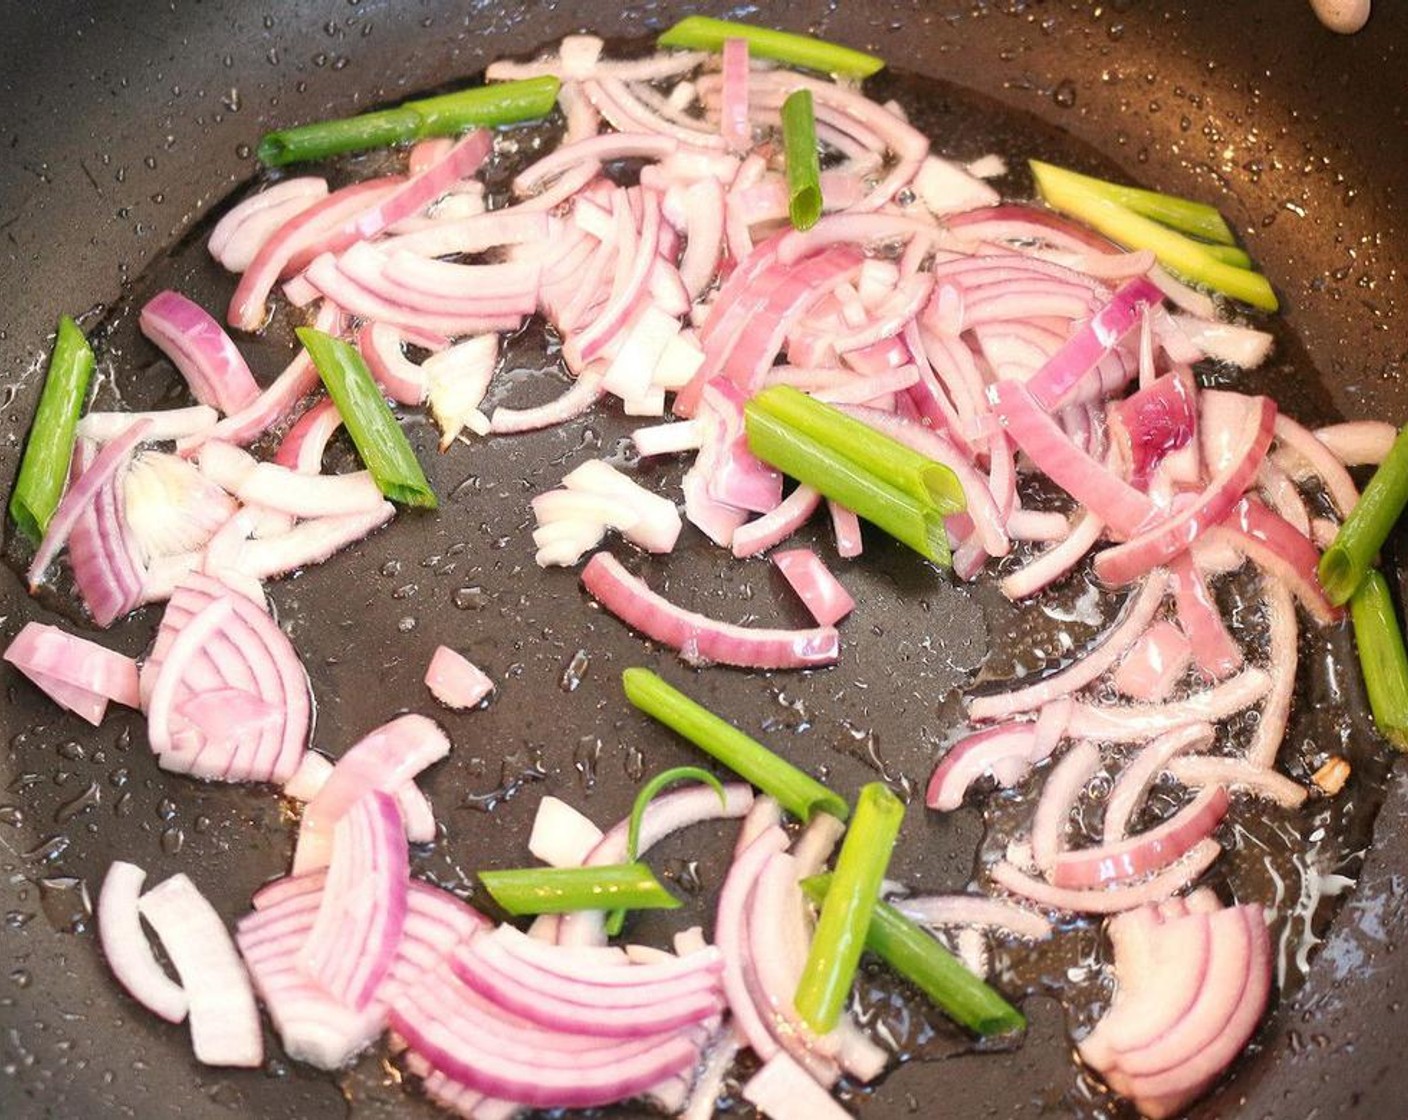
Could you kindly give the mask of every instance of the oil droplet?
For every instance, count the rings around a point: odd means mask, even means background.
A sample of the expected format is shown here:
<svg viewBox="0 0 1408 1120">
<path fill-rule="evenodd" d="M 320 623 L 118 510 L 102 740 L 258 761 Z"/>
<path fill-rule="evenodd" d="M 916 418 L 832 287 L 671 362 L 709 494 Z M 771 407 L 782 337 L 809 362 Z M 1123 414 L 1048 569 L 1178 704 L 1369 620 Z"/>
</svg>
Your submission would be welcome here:
<svg viewBox="0 0 1408 1120">
<path fill-rule="evenodd" d="M 9 974 L 9 979 L 18 987 L 22 989 L 29 987 L 32 982 L 32 977 L 28 970 L 21 968 L 15 968 Z"/>
<path fill-rule="evenodd" d="M 1074 82 L 1069 79 L 1063 79 L 1054 88 L 1052 92 L 1052 99 L 1057 106 L 1063 108 L 1071 108 L 1076 104 L 1077 94 Z"/>
<path fill-rule="evenodd" d="M 163 831 L 160 841 L 163 851 L 172 855 L 179 853 L 184 845 L 185 837 L 184 831 L 178 827 L 169 827 Z"/>
<path fill-rule="evenodd" d="M 457 588 L 452 594 L 452 603 L 458 610 L 482 610 L 486 604 L 486 596 L 482 587 L 474 585 Z"/>
<path fill-rule="evenodd" d="M 602 744 L 601 738 L 593 736 L 585 736 L 580 738 L 574 750 L 573 761 L 583 789 L 589 791 L 595 787 L 597 775 L 597 770 Z"/>
<path fill-rule="evenodd" d="M 101 796 L 101 790 L 97 781 L 90 781 L 89 785 L 81 793 L 62 804 L 55 813 L 54 817 L 55 823 L 64 824 L 86 811 L 97 806 L 100 802 Z"/>
<path fill-rule="evenodd" d="M 0 805 L 0 823 L 18 828 L 23 824 L 24 816 L 22 809 L 16 805 Z"/>
<path fill-rule="evenodd" d="M 559 683 L 563 691 L 571 693 L 579 687 L 584 679 L 590 664 L 590 656 L 586 649 L 578 649 L 571 657 L 564 667 Z"/>
<path fill-rule="evenodd" d="M 49 838 L 24 854 L 26 858 L 43 862 L 51 862 L 59 858 L 67 849 L 71 842 L 68 836 L 57 835 Z"/>
<path fill-rule="evenodd" d="M 84 880 L 70 876 L 57 876 L 39 880 L 41 908 L 53 928 L 58 932 L 80 933 L 84 931 L 92 910 Z"/>
<path fill-rule="evenodd" d="M 627 752 L 624 764 L 624 768 L 627 775 L 632 781 L 639 781 L 643 776 L 645 769 L 645 755 L 638 747 L 631 746 Z"/>
</svg>

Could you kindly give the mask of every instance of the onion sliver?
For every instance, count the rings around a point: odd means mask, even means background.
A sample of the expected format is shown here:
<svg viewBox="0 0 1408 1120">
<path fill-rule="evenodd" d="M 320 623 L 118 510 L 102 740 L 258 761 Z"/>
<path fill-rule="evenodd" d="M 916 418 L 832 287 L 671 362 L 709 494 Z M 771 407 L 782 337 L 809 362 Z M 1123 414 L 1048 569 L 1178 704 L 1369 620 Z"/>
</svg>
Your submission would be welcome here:
<svg viewBox="0 0 1408 1120">
<path fill-rule="evenodd" d="M 834 625 L 854 609 L 856 603 L 852 597 L 826 567 L 823 561 L 810 549 L 798 548 L 772 554 L 773 562 L 803 603 L 816 622 L 821 625 Z"/>
<path fill-rule="evenodd" d="M 304 809 L 293 864 L 293 874 L 302 874 L 328 865 L 333 849 L 333 829 L 340 818 L 365 794 L 374 790 L 392 793 L 449 752 L 450 741 L 433 721 L 421 715 L 402 715 L 373 731 L 348 750 L 339 760 L 325 785 Z"/>
<path fill-rule="evenodd" d="M 168 356 L 186 381 L 197 401 L 226 413 L 238 412 L 259 396 L 259 388 L 244 358 L 216 320 L 194 302 L 174 291 L 167 290 L 159 293 L 142 308 L 139 321 L 142 332 Z"/>
<path fill-rule="evenodd" d="M 479 667 L 449 647 L 441 645 L 437 648 L 426 671 L 425 684 L 438 701 L 451 708 L 466 709 L 478 706 L 494 689 L 494 683 Z"/>
<path fill-rule="evenodd" d="M 336 998 L 358 1010 L 368 1005 L 395 958 L 406 918 L 409 860 L 405 828 L 394 796 L 374 788 L 362 796 L 334 824 L 331 860 L 317 917 L 301 955 L 303 966 Z"/>
<path fill-rule="evenodd" d="M 960 894 L 919 896 L 893 900 L 892 904 L 899 911 L 919 924 L 937 928 L 960 927 L 975 927 L 988 928 L 1029 940 L 1043 940 L 1051 935 L 1053 927 L 1047 918 L 1010 902 L 977 895 Z"/>
<path fill-rule="evenodd" d="M 115 860 L 109 867 L 100 892 L 97 911 L 98 931 L 104 954 L 114 975 L 132 997 L 155 1014 L 170 1022 L 181 1022 L 186 1016 L 189 1004 L 184 989 L 169 977 L 158 962 L 141 924 L 138 899 L 147 873 L 135 864 Z"/>
<path fill-rule="evenodd" d="M 1052 881 L 1057 887 L 1096 888 L 1111 882 L 1128 880 L 1168 866 L 1210 835 L 1227 811 L 1230 801 L 1227 791 L 1218 785 L 1202 791 L 1188 804 L 1155 828 L 1099 847 L 1063 853 L 1056 858 L 1052 871 Z"/>
<path fill-rule="evenodd" d="M 139 901 L 140 913 L 152 926 L 180 978 L 189 1003 L 190 1030 L 196 1059 L 208 1065 L 257 1068 L 263 1061 L 263 1038 L 258 1012 L 248 976 L 222 919 L 184 874 L 176 874 L 147 892 Z"/>
<path fill-rule="evenodd" d="M 1205 839 L 1194 846 L 1183 859 L 1145 880 L 1120 884 L 1102 889 L 1080 889 L 1062 888 L 1031 877 L 1009 862 L 1000 862 L 993 867 L 991 877 L 996 885 L 1041 905 L 1075 913 L 1115 913 L 1167 898 L 1192 883 L 1214 862 L 1221 851 L 1221 846 L 1211 839 Z"/>
<path fill-rule="evenodd" d="M 688 662 L 709 662 L 751 668 L 805 668 L 834 663 L 839 653 L 839 638 L 833 626 L 808 630 L 779 630 L 751 629 L 715 620 L 681 608 L 651 591 L 640 578 L 632 575 L 609 553 L 596 552 L 581 572 L 584 587 L 605 608 L 641 633 L 674 649 Z"/>
<path fill-rule="evenodd" d="M 110 700 L 132 707 L 140 706 L 137 665 L 131 659 L 88 640 L 42 623 L 28 622 L 5 648 L 3 657 L 58 703 L 82 716 L 96 726 L 101 721 Z"/>
<path fill-rule="evenodd" d="M 1140 747 L 1139 752 L 1118 775 L 1107 800 L 1103 824 L 1103 838 L 1106 843 L 1113 843 L 1124 839 L 1130 821 L 1142 803 L 1150 785 L 1171 760 L 1185 752 L 1207 750 L 1214 741 L 1215 729 L 1208 723 L 1193 723 L 1158 736 Z"/>
</svg>

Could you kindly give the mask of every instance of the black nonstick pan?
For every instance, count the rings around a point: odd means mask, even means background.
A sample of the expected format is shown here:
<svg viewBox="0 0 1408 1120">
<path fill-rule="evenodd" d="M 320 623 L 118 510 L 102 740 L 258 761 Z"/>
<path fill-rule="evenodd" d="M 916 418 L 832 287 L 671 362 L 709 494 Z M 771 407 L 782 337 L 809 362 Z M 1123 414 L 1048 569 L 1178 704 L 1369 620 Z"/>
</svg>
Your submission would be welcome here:
<svg viewBox="0 0 1408 1120">
<path fill-rule="evenodd" d="M 476 868 L 520 864 L 537 795 L 557 791 L 606 823 L 624 814 L 642 774 L 690 759 L 686 749 L 627 712 L 616 681 L 623 666 L 649 664 L 846 790 L 880 772 L 897 786 L 922 782 L 956 710 L 951 693 L 983 665 L 1011 617 L 987 595 L 962 589 L 875 543 L 850 578 L 861 608 L 844 629 L 841 666 L 807 676 L 688 670 L 588 606 L 570 573 L 543 574 L 532 564 L 527 501 L 582 457 L 610 452 L 627 429 L 620 417 L 597 415 L 555 431 L 437 457 L 429 429 L 411 429 L 445 505 L 437 518 L 409 516 L 329 564 L 271 588 L 276 610 L 306 659 L 319 709 L 314 744 L 332 754 L 401 709 L 435 710 L 418 682 L 430 653 L 441 642 L 467 649 L 501 684 L 487 711 L 440 716 L 456 747 L 428 784 L 446 833 L 420 870 L 448 885 L 470 888 Z M 1408 8 L 1384 0 L 1357 37 L 1327 33 L 1302 1 L 868 3 L 704 6 L 705 10 L 813 32 L 884 55 L 898 75 L 884 79 L 956 155 L 1043 153 L 1218 203 L 1283 296 L 1285 329 L 1270 376 L 1285 407 L 1312 421 L 1369 417 L 1408 421 L 1408 320 L 1402 307 L 1408 263 Z M 0 478 L 12 482 L 56 316 L 72 312 L 98 335 L 105 401 L 157 402 L 171 387 L 126 309 L 165 283 L 217 307 L 229 292 L 197 241 L 202 224 L 257 173 L 251 150 L 265 127 L 349 113 L 464 79 L 500 55 L 531 51 L 577 29 L 621 39 L 650 35 L 697 8 L 683 4 L 412 3 L 375 0 L 142 4 L 10 1 L 0 40 Z M 159 771 L 133 715 L 113 714 L 99 731 L 65 717 L 6 666 L 0 763 L 0 1116 L 360 1117 L 436 1115 L 376 1056 L 337 1079 L 271 1057 L 264 1070 L 232 1072 L 199 1067 L 184 1031 L 156 1021 L 119 992 L 103 965 L 86 905 L 112 858 L 135 859 L 154 880 L 184 869 L 233 920 L 257 885 L 285 869 L 293 833 L 269 790 L 205 786 Z M 1408 1068 L 1401 1059 L 1408 956 L 1394 950 L 1408 933 L 1408 795 L 1364 719 L 1352 672 L 1331 704 L 1322 670 L 1309 666 L 1287 751 L 1312 754 L 1316 744 L 1354 752 L 1356 777 L 1335 815 L 1346 878 L 1318 884 L 1330 898 L 1304 941 L 1310 958 L 1228 1082 L 1193 1111 L 1197 1117 L 1396 1117 L 1408 1114 Z M 1027 1044 L 1009 1054 L 971 1054 L 959 1039 L 932 1046 L 852 1104 L 861 1117 L 1102 1115 L 1072 1066 L 1061 1004 L 1033 994 Z M 699 546 L 669 560 L 670 588 L 716 614 L 797 621 L 766 565 L 725 564 Z M 937 822 L 915 804 L 895 872 L 923 889 L 959 889 L 970 878 L 982 820 L 972 809 Z M 666 846 L 663 869 L 703 900 L 719 878 L 717 832 Z M 33 617 L 57 620 L 10 569 L 0 572 L 0 642 Z M 136 656 L 148 643 L 157 615 L 141 612 L 103 639 Z M 249 346 L 256 372 L 276 372 L 290 343 L 280 335 Z M 519 365 L 540 360 L 525 343 Z"/>
</svg>

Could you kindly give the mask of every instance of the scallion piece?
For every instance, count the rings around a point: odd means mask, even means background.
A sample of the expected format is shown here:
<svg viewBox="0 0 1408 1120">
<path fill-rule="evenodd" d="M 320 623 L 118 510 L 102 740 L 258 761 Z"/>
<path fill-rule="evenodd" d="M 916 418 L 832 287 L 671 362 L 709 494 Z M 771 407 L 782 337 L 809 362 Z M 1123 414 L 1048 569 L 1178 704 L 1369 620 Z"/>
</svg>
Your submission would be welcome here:
<svg viewBox="0 0 1408 1120">
<path fill-rule="evenodd" d="M 546 76 L 523 80 L 504 82 L 406 102 L 397 107 L 332 121 L 319 122 L 268 133 L 259 141 L 258 158 L 267 166 L 277 166 L 438 136 L 450 136 L 477 127 L 495 127 L 543 118 L 554 108 L 560 83 L 555 77 Z"/>
<path fill-rule="evenodd" d="M 1222 262 L 1208 251 L 1208 246 L 1139 214 L 1106 196 L 1065 177 L 1064 170 L 1032 160 L 1031 165 L 1042 198 L 1056 210 L 1079 219 L 1126 248 L 1152 250 L 1163 265 L 1187 279 L 1264 310 L 1275 311 L 1280 304 L 1269 282 L 1263 274 Z"/>
<path fill-rule="evenodd" d="M 1238 268 L 1252 270 L 1252 261 L 1250 255 L 1243 249 L 1237 246 L 1214 244 L 1206 244 L 1202 246 L 1204 252 L 1219 262 Z"/>
<path fill-rule="evenodd" d="M 94 354 L 82 332 L 71 317 L 63 316 L 60 320 L 43 387 L 9 506 L 11 516 L 21 531 L 34 542 L 41 540 L 64 492 L 74 447 L 77 425 L 95 364 Z"/>
<path fill-rule="evenodd" d="M 644 813 L 655 796 L 669 785 L 682 781 L 691 780 L 702 782 L 717 791 L 721 804 L 727 805 L 727 796 L 722 784 L 716 776 L 700 768 L 692 766 L 680 766 L 665 771 L 655 776 L 642 787 L 635 798 L 629 820 L 627 834 L 627 862 L 634 862 L 638 859 L 640 835 Z M 623 927 L 626 911 L 619 909 L 611 912 L 606 918 L 606 932 L 611 936 L 617 936 Z"/>
<path fill-rule="evenodd" d="M 790 222 L 796 230 L 806 230 L 815 225 L 822 213 L 819 156 L 816 135 L 813 96 L 810 90 L 800 89 L 788 95 L 781 108 L 781 117 Z"/>
<path fill-rule="evenodd" d="M 480 879 L 496 903 L 511 916 L 550 914 L 617 908 L 627 910 L 677 908 L 682 904 L 664 888 L 646 864 L 634 862 L 590 867 L 532 868 L 479 872 Z"/>
<path fill-rule="evenodd" d="M 1004 1034 L 1025 1028 L 1026 1018 L 995 990 L 971 972 L 934 938 L 889 904 L 877 900 L 865 938 L 865 947 L 920 989 L 932 1002 L 957 1023 L 983 1036 Z M 832 875 L 828 873 L 802 880 L 801 886 L 814 904 L 823 905 L 831 886 Z"/>
<path fill-rule="evenodd" d="M 1161 193 L 1114 183 L 1034 160 L 1030 164 L 1044 195 L 1048 186 L 1069 186 L 1092 192 L 1163 225 L 1209 242 L 1227 246 L 1235 246 L 1235 237 L 1218 209 L 1208 204 Z"/>
<path fill-rule="evenodd" d="M 807 822 L 818 812 L 825 812 L 843 820 L 849 815 L 849 807 L 842 797 L 671 686 L 652 671 L 637 667 L 624 670 L 622 680 L 626 696 L 634 706 L 678 733 L 757 788 L 775 799 L 786 811 Z"/>
<path fill-rule="evenodd" d="M 960 513 L 966 508 L 966 499 L 957 476 L 950 468 L 918 452 L 833 406 L 818 400 L 790 386 L 779 385 L 763 390 L 752 398 L 753 405 L 819 443 L 836 450 L 863 469 L 884 480 L 918 501 L 932 505 L 943 514 Z"/>
<path fill-rule="evenodd" d="M 836 1026 L 850 993 L 881 886 L 905 812 L 903 803 L 883 783 L 873 782 L 862 787 L 853 816 L 840 849 L 794 1000 L 801 1016 L 817 1033 L 826 1033 Z"/>
<path fill-rule="evenodd" d="M 658 45 L 666 48 L 719 52 L 728 38 L 746 39 L 751 55 L 819 72 L 854 78 L 868 77 L 884 67 L 884 61 L 878 57 L 809 36 L 756 27 L 742 23 L 692 15 L 680 21 L 659 37 Z"/>
<path fill-rule="evenodd" d="M 828 445 L 816 441 L 758 406 L 753 399 L 745 407 L 745 428 L 750 452 L 760 459 L 819 492 L 872 523 L 934 563 L 946 566 L 952 564 L 943 515 L 933 505 L 917 500 Z"/>
<path fill-rule="evenodd" d="M 1381 733 L 1401 750 L 1408 750 L 1408 657 L 1386 580 L 1374 569 L 1367 574 L 1349 602 L 1361 667 L 1375 723 Z"/>
<path fill-rule="evenodd" d="M 436 508 L 437 500 L 405 435 L 398 424 L 358 350 L 345 342 L 312 328 L 298 328 L 296 334 L 307 350 L 334 403 L 363 462 L 384 495 L 393 501 L 412 506 Z"/>
<path fill-rule="evenodd" d="M 1404 426 L 1398 436 L 1319 562 L 1318 573 L 1320 582 L 1331 602 L 1340 606 L 1348 601 L 1376 561 L 1377 554 L 1408 503 L 1408 426 Z"/>
</svg>

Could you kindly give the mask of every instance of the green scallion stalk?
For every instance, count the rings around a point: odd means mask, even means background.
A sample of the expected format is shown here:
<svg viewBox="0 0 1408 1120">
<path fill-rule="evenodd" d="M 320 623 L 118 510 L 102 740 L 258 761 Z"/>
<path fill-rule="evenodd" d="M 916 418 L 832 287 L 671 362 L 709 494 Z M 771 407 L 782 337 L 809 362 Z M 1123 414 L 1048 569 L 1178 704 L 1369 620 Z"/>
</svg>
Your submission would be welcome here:
<svg viewBox="0 0 1408 1120">
<path fill-rule="evenodd" d="M 1209 242 L 1225 246 L 1235 246 L 1235 236 L 1217 208 L 1208 204 L 1152 191 L 1114 183 L 1034 160 L 1030 164 L 1044 196 L 1049 185 L 1054 189 L 1062 185 L 1091 192 L 1163 225 Z"/>
<path fill-rule="evenodd" d="M 1203 251 L 1214 259 L 1224 264 L 1237 268 L 1252 270 L 1252 259 L 1246 251 L 1236 246 L 1213 244 L 1203 244 Z"/>
<path fill-rule="evenodd" d="M 790 222 L 796 230 L 806 230 L 815 225 L 822 213 L 819 154 L 817 144 L 812 91 L 802 88 L 789 94 L 782 105 L 781 117 Z"/>
<path fill-rule="evenodd" d="M 401 504 L 434 509 L 438 503 L 410 444 L 391 411 L 358 350 L 345 342 L 312 328 L 298 328 L 296 334 L 307 350 L 337 409 L 362 461 L 385 496 Z"/>
<path fill-rule="evenodd" d="M 865 947 L 922 991 L 936 1006 L 957 1023 L 982 1036 L 1004 1034 L 1025 1028 L 1026 1018 L 995 990 L 971 972 L 933 937 L 893 907 L 882 901 L 877 901 L 865 937 Z M 814 904 L 823 905 L 831 886 L 832 875 L 828 873 L 802 880 L 801 886 Z"/>
<path fill-rule="evenodd" d="M 478 872 L 480 879 L 496 903 L 511 916 L 550 914 L 618 908 L 625 910 L 677 908 L 682 904 L 664 888 L 646 864 L 633 863 L 589 867 L 533 868 Z"/>
<path fill-rule="evenodd" d="M 1264 310 L 1276 311 L 1279 302 L 1268 280 L 1262 274 L 1222 262 L 1209 253 L 1206 245 L 1141 215 L 1101 194 L 1049 172 L 1062 170 L 1032 160 L 1032 167 L 1042 198 L 1056 210 L 1079 219 L 1126 248 L 1152 250 L 1161 263 L 1184 278 Z"/>
<path fill-rule="evenodd" d="M 40 541 L 64 493 L 76 437 L 76 429 L 96 360 L 84 335 L 70 316 L 61 317 L 43 388 L 9 504 L 9 513 L 21 531 L 34 542 Z"/>
<path fill-rule="evenodd" d="M 823 1034 L 835 1028 L 849 996 L 883 880 L 905 812 L 903 803 L 883 783 L 873 782 L 861 788 L 856 808 L 837 857 L 834 871 L 820 914 L 795 999 L 797 1010 L 812 1029 Z"/>
<path fill-rule="evenodd" d="M 1408 750 L 1408 657 L 1386 580 L 1377 570 L 1368 573 L 1349 602 L 1361 667 L 1375 723 L 1381 733 L 1401 750 Z"/>
<path fill-rule="evenodd" d="M 932 504 L 915 499 L 832 448 L 805 435 L 755 404 L 756 398 L 745 405 L 745 429 L 751 454 L 863 517 L 937 565 L 947 566 L 952 563 L 943 516 Z"/>
<path fill-rule="evenodd" d="M 826 812 L 844 821 L 849 816 L 849 806 L 839 795 L 697 703 L 647 669 L 637 667 L 625 670 L 621 678 L 626 696 L 634 706 L 675 731 L 754 786 L 774 798 L 786 811 L 807 822 L 818 812 Z"/>
<path fill-rule="evenodd" d="M 1375 562 L 1378 553 L 1408 502 L 1408 425 L 1399 433 L 1383 462 L 1378 466 L 1360 498 L 1344 521 L 1330 546 L 1324 551 L 1318 566 L 1319 580 L 1331 602 L 1340 606 L 1350 599 Z"/>
<path fill-rule="evenodd" d="M 438 136 L 452 136 L 476 127 L 495 127 L 543 118 L 553 110 L 560 84 L 557 78 L 546 76 L 523 80 L 504 82 L 406 102 L 397 107 L 333 121 L 319 122 L 268 133 L 259 141 L 258 158 L 267 166 L 277 166 Z"/>
<path fill-rule="evenodd" d="M 929 504 L 945 515 L 965 511 L 966 499 L 958 478 L 950 468 L 912 449 L 831 405 L 816 399 L 790 386 L 780 385 L 763 390 L 751 399 L 755 406 L 811 439 L 837 451 L 863 469 L 887 482 L 919 502 Z"/>
<path fill-rule="evenodd" d="M 865 78 L 879 71 L 885 64 L 881 58 L 809 36 L 756 27 L 747 24 L 692 15 L 680 21 L 658 38 L 658 45 L 667 48 L 719 52 L 728 38 L 747 39 L 751 55 L 819 72 L 854 78 Z"/>
<path fill-rule="evenodd" d="M 645 784 L 638 793 L 634 801 L 628 825 L 626 860 L 633 863 L 639 858 L 639 842 L 643 816 L 649 804 L 657 794 L 670 785 L 681 781 L 694 780 L 710 786 L 718 795 L 721 805 L 727 805 L 727 796 L 722 784 L 716 776 L 700 768 L 692 766 L 680 766 L 661 772 Z M 611 912 L 606 918 L 606 931 L 609 936 L 617 936 L 623 928 L 626 911 L 619 909 Z"/>
</svg>

